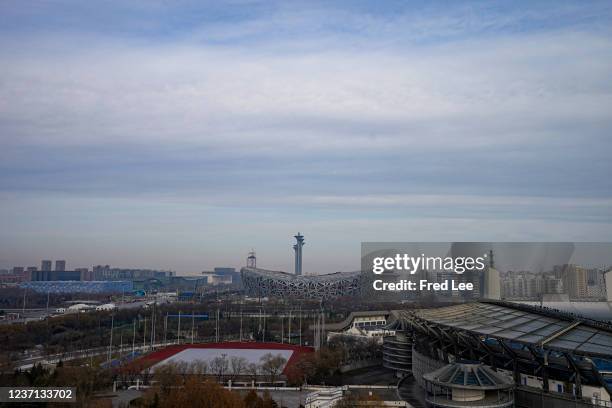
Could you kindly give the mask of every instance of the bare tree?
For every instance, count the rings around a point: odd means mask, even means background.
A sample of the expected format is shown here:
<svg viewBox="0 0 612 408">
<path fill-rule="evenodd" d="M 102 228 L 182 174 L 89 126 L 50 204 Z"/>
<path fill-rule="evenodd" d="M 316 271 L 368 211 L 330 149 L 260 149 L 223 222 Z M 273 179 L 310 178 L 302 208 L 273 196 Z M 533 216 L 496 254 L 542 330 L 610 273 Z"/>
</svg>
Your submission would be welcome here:
<svg viewBox="0 0 612 408">
<path fill-rule="evenodd" d="M 279 354 L 274 355 L 273 353 L 268 353 L 261 357 L 260 361 L 262 362 L 261 366 L 261 370 L 265 373 L 270 383 L 274 383 L 282 371 L 282 367 L 283 368 L 287 361 L 286 359 Z"/>
<path fill-rule="evenodd" d="M 190 366 L 190 370 L 191 374 L 202 376 L 205 376 L 208 372 L 208 365 L 207 361 L 203 360 L 197 360 L 193 362 L 192 362 Z"/>
<path fill-rule="evenodd" d="M 183 383 L 185 383 L 189 377 L 191 373 L 191 367 L 189 363 L 185 361 L 179 361 L 181 362 L 174 363 L 178 374 L 180 374 Z"/>
<path fill-rule="evenodd" d="M 228 370 L 229 362 L 228 364 L 227 354 L 223 354 L 214 358 L 210 363 L 210 370 L 212 374 L 216 375 L 219 382 L 222 382 L 225 374 Z"/>
<path fill-rule="evenodd" d="M 179 376 L 177 368 L 175 364 L 171 363 L 167 363 L 154 370 L 154 376 L 157 381 L 157 383 L 162 394 L 166 395 L 169 394 L 173 386 L 176 386 L 179 382 Z"/>
<path fill-rule="evenodd" d="M 257 376 L 260 371 L 260 367 L 256 364 L 254 363 L 250 363 L 246 368 L 246 372 L 251 378 L 253 382 L 257 381 Z"/>
<path fill-rule="evenodd" d="M 242 357 L 232 356 L 230 360 L 231 379 L 233 380 L 240 375 L 246 370 L 248 364 L 248 360 L 246 358 Z"/>
</svg>

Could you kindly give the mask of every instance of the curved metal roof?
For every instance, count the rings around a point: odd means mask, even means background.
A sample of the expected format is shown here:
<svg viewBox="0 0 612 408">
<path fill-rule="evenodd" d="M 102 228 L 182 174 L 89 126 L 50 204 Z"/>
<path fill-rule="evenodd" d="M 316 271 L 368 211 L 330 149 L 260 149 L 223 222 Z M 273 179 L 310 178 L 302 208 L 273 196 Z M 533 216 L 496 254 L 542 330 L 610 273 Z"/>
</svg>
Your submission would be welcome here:
<svg viewBox="0 0 612 408">
<path fill-rule="evenodd" d="M 409 321 L 417 319 L 443 326 L 471 332 L 479 335 L 526 344 L 534 344 L 544 348 L 574 353 L 578 355 L 612 357 L 612 327 L 604 323 L 599 323 L 586 319 L 582 319 L 531 307 L 489 302 L 473 302 L 438 308 L 423 309 L 413 312 L 404 311 L 399 313 L 399 317 Z"/>
</svg>

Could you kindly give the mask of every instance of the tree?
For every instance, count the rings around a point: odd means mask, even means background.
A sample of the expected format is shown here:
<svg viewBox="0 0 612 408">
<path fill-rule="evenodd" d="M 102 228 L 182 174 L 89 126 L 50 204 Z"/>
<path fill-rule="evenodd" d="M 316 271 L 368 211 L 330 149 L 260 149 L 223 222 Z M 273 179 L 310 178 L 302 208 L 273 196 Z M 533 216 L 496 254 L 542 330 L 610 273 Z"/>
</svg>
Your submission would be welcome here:
<svg viewBox="0 0 612 408">
<path fill-rule="evenodd" d="M 264 395 L 262 401 L 263 402 L 262 407 L 265 408 L 278 408 L 278 404 L 272 399 L 268 391 L 266 390 L 264 393 Z"/>
<path fill-rule="evenodd" d="M 161 366 L 155 370 L 154 376 L 157 381 L 157 387 L 163 396 L 169 395 L 173 387 L 179 384 L 179 377 L 175 364 L 169 363 Z"/>
<path fill-rule="evenodd" d="M 220 407 L 229 408 L 245 408 L 245 403 L 238 395 L 226 390 L 218 384 L 211 381 L 203 381 L 194 377 L 190 377 L 184 385 L 176 384 L 171 388 L 167 394 L 158 394 L 158 406 L 166 408 L 216 408 Z M 155 396 L 158 390 L 154 388 L 149 391 L 146 398 L 147 406 L 152 406 L 155 401 Z"/>
<path fill-rule="evenodd" d="M 222 382 L 225 374 L 228 370 L 229 363 L 226 354 L 222 354 L 222 356 L 218 356 L 213 359 L 210 363 L 210 370 L 212 374 L 216 375 L 219 382 Z"/>
<path fill-rule="evenodd" d="M 233 380 L 237 377 L 245 372 L 248 365 L 248 361 L 246 358 L 242 357 L 232 356 L 230 360 L 230 365 L 231 379 Z"/>
<path fill-rule="evenodd" d="M 269 383 L 274 383 L 281 372 L 287 360 L 279 354 L 273 355 L 272 353 L 268 353 L 261 357 L 260 361 L 262 362 L 261 369 L 268 379 Z"/>
<path fill-rule="evenodd" d="M 209 369 L 207 361 L 203 360 L 196 360 L 190 364 L 190 373 L 194 375 L 205 376 L 208 372 Z"/>
<path fill-rule="evenodd" d="M 296 386 L 302 385 L 312 381 L 316 374 L 316 361 L 317 355 L 314 353 L 300 354 L 295 364 L 293 364 L 287 368 L 286 373 L 289 384 Z"/>
<path fill-rule="evenodd" d="M 257 377 L 259 372 L 260 372 L 260 369 L 258 365 L 254 363 L 249 363 L 251 364 L 248 364 L 245 371 L 249 376 L 253 382 L 257 381 Z"/>
<path fill-rule="evenodd" d="M 254 390 L 251 389 L 244 398 L 244 403 L 246 407 L 247 408 L 258 408 L 258 405 L 260 405 L 261 399 Z"/>
</svg>

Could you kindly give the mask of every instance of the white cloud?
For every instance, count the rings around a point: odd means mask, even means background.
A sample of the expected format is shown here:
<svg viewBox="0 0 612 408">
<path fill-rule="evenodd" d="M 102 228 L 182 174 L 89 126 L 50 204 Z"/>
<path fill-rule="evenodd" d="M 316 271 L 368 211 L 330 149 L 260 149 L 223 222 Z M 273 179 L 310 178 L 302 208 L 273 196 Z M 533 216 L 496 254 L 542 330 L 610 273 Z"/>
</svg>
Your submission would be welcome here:
<svg viewBox="0 0 612 408">
<path fill-rule="evenodd" d="M 559 122 L 602 123 L 609 127 L 612 96 L 608 73 L 612 68 L 612 41 L 589 33 L 549 33 L 520 35 L 435 46 L 365 51 L 336 49 L 298 54 L 271 54 L 245 48 L 205 47 L 181 43 L 156 46 L 120 46 L 76 50 L 66 53 L 36 55 L 37 50 L 2 62 L 3 78 L 0 88 L 2 132 L 0 143 L 94 144 L 99 143 L 194 143 L 222 149 L 250 149 L 254 147 L 300 147 L 313 150 L 344 149 L 393 149 L 417 144 L 422 148 L 433 146 L 444 148 L 512 144 L 542 138 L 577 137 L 558 128 Z"/>
</svg>

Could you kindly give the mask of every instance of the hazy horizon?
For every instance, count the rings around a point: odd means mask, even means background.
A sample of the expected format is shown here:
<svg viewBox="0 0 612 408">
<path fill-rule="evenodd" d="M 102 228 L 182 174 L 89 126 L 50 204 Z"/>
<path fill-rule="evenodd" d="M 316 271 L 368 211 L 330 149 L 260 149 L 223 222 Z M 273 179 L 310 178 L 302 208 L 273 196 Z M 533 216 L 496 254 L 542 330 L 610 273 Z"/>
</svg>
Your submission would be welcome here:
<svg viewBox="0 0 612 408">
<path fill-rule="evenodd" d="M 70 268 L 106 263 L 114 266 L 170 269 L 191 274 L 221 266 L 241 267 L 253 247 L 263 268 L 293 271 L 293 234 L 305 234 L 304 273 L 359 270 L 361 241 L 612 241 L 612 78 L 612 4 L 608 2 L 333 2 L 107 2 L 101 4 L 66 1 L 31 3 L 7 1 L 0 3 L 0 67 L 0 268 L 40 265 L 40 259 L 66 259 Z"/>
</svg>

